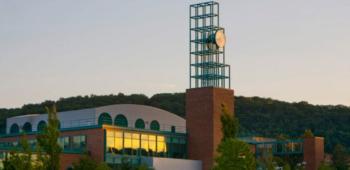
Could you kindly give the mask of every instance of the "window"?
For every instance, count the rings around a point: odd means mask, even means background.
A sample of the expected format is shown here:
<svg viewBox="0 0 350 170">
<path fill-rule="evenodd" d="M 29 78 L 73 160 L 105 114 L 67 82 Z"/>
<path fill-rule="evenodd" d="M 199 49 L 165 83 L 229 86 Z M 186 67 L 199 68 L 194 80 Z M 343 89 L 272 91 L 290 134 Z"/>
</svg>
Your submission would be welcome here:
<svg viewBox="0 0 350 170">
<path fill-rule="evenodd" d="M 60 147 L 64 150 L 69 150 L 70 146 L 69 145 L 69 137 L 65 136 L 67 137 L 62 137 L 58 138 L 58 143 Z"/>
<path fill-rule="evenodd" d="M 23 125 L 23 128 L 22 128 L 24 132 L 31 132 L 32 131 L 32 127 L 31 123 L 27 122 Z"/>
<path fill-rule="evenodd" d="M 82 150 L 86 149 L 87 142 L 86 137 L 85 135 L 80 135 L 76 136 L 66 136 L 58 138 L 58 143 L 61 148 L 65 151 L 84 151 Z"/>
<path fill-rule="evenodd" d="M 111 125 L 112 124 L 112 120 L 111 116 L 107 113 L 104 113 L 100 114 L 98 121 L 99 125 L 107 124 Z"/>
<path fill-rule="evenodd" d="M 156 130 L 159 131 L 160 130 L 160 126 L 158 122 L 159 121 L 153 120 L 150 125 L 150 129 L 152 130 Z"/>
<path fill-rule="evenodd" d="M 16 124 L 12 124 L 10 129 L 10 133 L 13 134 L 19 133 L 19 126 L 15 123 Z"/>
<path fill-rule="evenodd" d="M 145 124 L 143 120 L 141 119 L 137 119 L 135 123 L 135 127 L 139 129 L 144 129 L 145 128 Z"/>
<path fill-rule="evenodd" d="M 157 136 L 157 151 L 158 153 L 163 154 L 167 151 L 165 141 L 165 137 L 163 136 Z M 160 155 L 162 156 L 164 155 Z"/>
<path fill-rule="evenodd" d="M 72 139 L 73 137 L 72 149 L 75 150 L 80 150 L 86 147 L 86 137 L 84 136 L 73 136 Z"/>
<path fill-rule="evenodd" d="M 171 132 L 174 133 L 176 132 L 176 127 L 175 126 L 171 126 Z"/>
<path fill-rule="evenodd" d="M 46 122 L 42 120 L 42 121 L 39 122 L 37 127 L 37 131 L 42 132 L 47 126 Z"/>
<path fill-rule="evenodd" d="M 114 124 L 121 127 L 128 127 L 128 123 L 127 119 L 124 115 L 120 114 L 118 115 L 117 115 L 115 119 Z"/>
</svg>

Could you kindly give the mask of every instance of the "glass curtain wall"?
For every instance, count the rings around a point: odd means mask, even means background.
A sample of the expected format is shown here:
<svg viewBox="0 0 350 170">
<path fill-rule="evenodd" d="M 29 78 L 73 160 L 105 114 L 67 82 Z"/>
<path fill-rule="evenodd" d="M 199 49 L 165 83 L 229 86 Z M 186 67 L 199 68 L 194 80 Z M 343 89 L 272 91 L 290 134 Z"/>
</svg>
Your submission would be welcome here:
<svg viewBox="0 0 350 170">
<path fill-rule="evenodd" d="M 106 152 L 107 156 L 119 155 L 142 156 L 162 157 L 181 158 L 186 158 L 186 142 L 185 135 L 168 135 L 150 133 L 142 132 L 136 132 L 123 130 L 111 129 L 106 129 Z"/>
</svg>

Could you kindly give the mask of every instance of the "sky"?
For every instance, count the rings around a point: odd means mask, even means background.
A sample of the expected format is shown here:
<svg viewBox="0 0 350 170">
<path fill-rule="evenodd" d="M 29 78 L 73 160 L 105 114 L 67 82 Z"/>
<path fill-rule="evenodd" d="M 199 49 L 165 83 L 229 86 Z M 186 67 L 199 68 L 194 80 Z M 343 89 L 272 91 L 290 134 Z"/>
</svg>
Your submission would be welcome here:
<svg viewBox="0 0 350 170">
<path fill-rule="evenodd" d="M 116 94 L 120 92 L 126 94 L 141 93 L 150 96 L 157 93 L 172 92 L 183 92 L 189 87 L 188 80 L 188 38 L 189 34 L 188 13 L 189 5 L 201 1 L 177 0 L 128 1 L 110 0 L 99 1 L 93 0 L 56 0 L 52 1 L 42 0 L 29 1 L 17 0 L 0 0 L 0 108 L 20 107 L 24 104 L 41 102 L 45 100 L 56 100 L 62 97 L 96 94 Z M 340 104 L 350 106 L 350 0 L 263 0 L 220 0 L 220 25 L 225 28 L 227 41 L 226 48 L 226 62 L 231 65 L 231 85 L 236 95 L 269 97 L 275 99 L 291 102 L 306 101 L 313 104 Z"/>
</svg>

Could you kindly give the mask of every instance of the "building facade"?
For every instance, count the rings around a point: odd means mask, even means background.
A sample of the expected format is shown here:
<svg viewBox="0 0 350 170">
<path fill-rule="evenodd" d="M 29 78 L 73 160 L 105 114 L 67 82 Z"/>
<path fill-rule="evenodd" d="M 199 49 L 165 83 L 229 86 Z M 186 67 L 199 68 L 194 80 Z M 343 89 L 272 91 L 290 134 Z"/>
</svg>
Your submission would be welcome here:
<svg viewBox="0 0 350 170">
<path fill-rule="evenodd" d="M 62 170 L 71 167 L 72 163 L 78 161 L 83 153 L 88 153 L 93 158 L 98 161 L 103 161 L 109 164 L 120 164 L 123 157 L 128 159 L 133 164 L 146 164 L 157 169 L 161 169 L 166 166 L 171 167 L 181 162 L 185 169 L 201 169 L 201 161 L 187 160 L 187 146 L 186 121 L 182 118 L 172 113 L 156 108 L 142 105 L 124 104 L 113 105 L 89 109 L 61 112 L 57 113 L 60 121 L 60 127 L 61 135 L 58 141 L 63 150 L 61 157 Z M 7 134 L 0 137 L 0 153 L 3 159 L 10 151 L 19 150 L 19 142 L 24 133 L 34 151 L 36 144 L 36 136 L 47 125 L 47 114 L 33 115 L 29 115 L 13 117 L 7 119 Z"/>
</svg>

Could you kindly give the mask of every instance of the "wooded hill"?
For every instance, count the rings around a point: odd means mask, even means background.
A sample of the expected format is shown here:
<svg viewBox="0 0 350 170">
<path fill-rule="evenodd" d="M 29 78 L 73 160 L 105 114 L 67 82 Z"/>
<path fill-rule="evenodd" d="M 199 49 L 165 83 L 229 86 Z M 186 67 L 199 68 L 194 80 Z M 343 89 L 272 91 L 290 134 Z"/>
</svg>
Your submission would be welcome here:
<svg viewBox="0 0 350 170">
<path fill-rule="evenodd" d="M 337 106 L 311 105 L 306 102 L 290 103 L 271 99 L 256 97 L 244 97 L 240 96 L 235 98 L 235 115 L 239 118 L 240 124 L 240 136 L 259 135 L 257 136 L 274 137 L 283 134 L 293 138 L 301 136 L 306 129 L 311 129 L 315 135 L 326 137 L 326 151 L 330 152 L 335 144 L 339 143 L 343 145 L 350 151 L 350 107 L 338 105 Z M 139 94 L 125 95 L 121 93 L 117 95 L 95 95 L 64 98 L 59 99 L 56 103 L 58 111 L 77 110 L 77 109 L 90 108 L 114 104 L 140 104 L 154 106 L 174 113 L 185 118 L 185 93 L 161 94 L 157 94 L 149 98 L 145 95 Z M 44 113 L 44 107 L 53 103 L 55 101 L 46 101 L 39 104 L 27 104 L 20 108 L 4 109 L 0 109 L 0 121 L 1 133 L 5 133 L 5 128 L 6 118 L 20 115 L 38 113 Z"/>
</svg>

